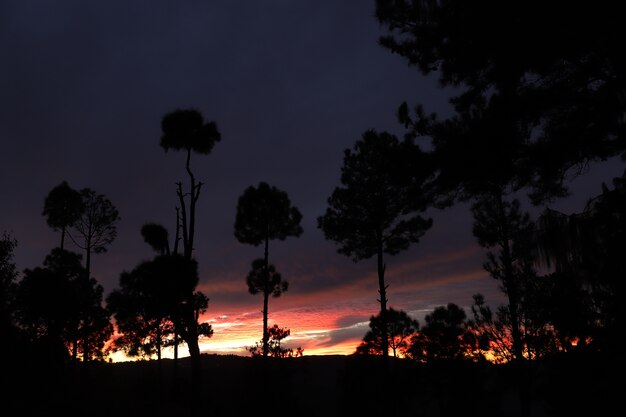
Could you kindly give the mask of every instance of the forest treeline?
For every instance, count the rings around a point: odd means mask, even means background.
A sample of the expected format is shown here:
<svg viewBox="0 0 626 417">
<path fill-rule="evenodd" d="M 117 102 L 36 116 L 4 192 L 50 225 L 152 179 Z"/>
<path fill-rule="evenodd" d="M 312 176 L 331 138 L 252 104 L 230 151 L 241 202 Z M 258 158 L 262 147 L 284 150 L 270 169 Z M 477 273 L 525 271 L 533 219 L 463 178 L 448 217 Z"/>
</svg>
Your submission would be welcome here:
<svg viewBox="0 0 626 417">
<path fill-rule="evenodd" d="M 553 209 L 550 204 L 569 195 L 570 180 L 584 175 L 589 165 L 621 159 L 626 155 L 626 59 L 623 53 L 624 26 L 616 4 L 593 8 L 570 2 L 540 2 L 377 0 L 374 13 L 385 34 L 380 37 L 380 46 L 402 57 L 421 74 L 436 76 L 442 87 L 454 87 L 453 114 L 445 119 L 427 110 L 428 100 L 399 103 L 396 117 L 405 134 L 401 137 L 370 127 L 344 154 L 340 183 L 329 196 L 326 210 L 316 220 L 326 239 L 337 245 L 337 252 L 356 261 L 376 258 L 380 312 L 370 318 L 370 328 L 354 353 L 366 355 L 396 356 L 422 363 L 446 361 L 491 362 L 516 365 L 521 380 L 532 361 L 584 353 L 618 358 L 624 326 L 624 242 L 626 238 L 626 172 L 609 184 L 600 184 L 583 211 L 567 214 Z M 210 325 L 199 321 L 210 299 L 197 289 L 198 278 L 194 247 L 197 206 L 203 184 L 194 174 L 191 156 L 208 155 L 222 137 L 217 125 L 192 108 L 182 108 L 162 116 L 161 148 L 185 153 L 186 181 L 176 183 L 176 217 L 172 220 L 173 236 L 165 225 L 145 224 L 139 232 L 155 252 L 154 258 L 120 274 L 119 287 L 106 297 L 90 271 L 92 254 L 104 253 L 115 238 L 120 215 L 108 198 L 91 189 L 75 190 L 64 180 L 45 197 L 43 214 L 49 226 L 60 233 L 60 246 L 52 249 L 41 266 L 18 273 L 12 258 L 19 239 L 5 232 L 0 243 L 0 308 L 3 339 L 1 357 L 41 358 L 58 364 L 105 359 L 108 349 L 122 349 L 129 355 L 159 358 L 164 346 L 188 345 L 194 386 L 202 384 L 198 339 L 214 334 Z M 425 214 L 431 209 L 443 210 L 458 203 L 469 203 L 474 219 L 472 233 L 485 251 L 484 269 L 498 282 L 508 302 L 493 311 L 481 294 L 475 294 L 470 313 L 452 303 L 437 308 L 420 323 L 402 311 L 388 307 L 386 264 L 390 258 L 414 245 L 431 229 L 434 220 Z M 260 356 L 302 356 L 302 349 L 294 351 L 281 345 L 290 330 L 267 326 L 268 300 L 288 290 L 288 283 L 270 261 L 269 243 L 301 235 L 301 212 L 292 205 L 287 192 L 262 182 L 245 189 L 238 202 L 234 234 L 241 243 L 262 247 L 264 254 L 254 261 L 246 282 L 250 293 L 263 295 L 262 339 L 249 353 Z M 523 415 L 529 415 L 528 391 L 519 389 Z M 80 253 L 66 250 L 68 237 Z M 115 324 L 120 335 L 111 343 Z"/>
</svg>

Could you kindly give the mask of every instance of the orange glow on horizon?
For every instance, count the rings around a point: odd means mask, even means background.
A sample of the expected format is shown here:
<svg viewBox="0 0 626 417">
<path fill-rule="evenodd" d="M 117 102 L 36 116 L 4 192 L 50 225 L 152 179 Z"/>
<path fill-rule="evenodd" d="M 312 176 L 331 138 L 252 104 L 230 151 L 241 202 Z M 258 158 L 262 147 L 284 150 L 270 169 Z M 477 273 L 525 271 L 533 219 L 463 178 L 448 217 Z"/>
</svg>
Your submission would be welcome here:
<svg viewBox="0 0 626 417">
<path fill-rule="evenodd" d="M 368 329 L 369 315 L 366 315 L 366 321 L 342 327 L 337 324 L 337 318 L 345 315 L 346 311 L 326 311 L 302 308 L 297 311 L 279 311 L 270 316 L 268 326 L 276 324 L 283 328 L 290 329 L 290 336 L 282 341 L 283 347 L 295 349 L 302 346 L 304 355 L 348 355 L 353 353 Z M 201 353 L 247 356 L 251 356 L 246 349 L 262 339 L 262 316 L 260 312 L 244 312 L 231 315 L 223 314 L 217 317 L 209 317 L 205 314 L 204 321 L 210 323 L 214 331 L 213 337 L 208 338 L 199 339 Z M 128 357 L 122 351 L 110 355 L 110 359 L 115 362 L 128 361 L 137 359 Z M 179 357 L 185 357 L 189 355 L 187 347 L 184 343 L 179 348 L 178 353 Z M 167 348 L 162 353 L 163 358 L 174 358 L 174 348 Z M 297 317 L 297 324 L 290 327 L 289 323 L 294 321 L 293 317 Z"/>
<path fill-rule="evenodd" d="M 324 281 L 326 274 L 335 277 L 338 272 L 332 270 L 332 264 L 327 271 L 315 273 L 305 272 L 292 283 L 293 291 L 271 301 L 269 307 L 268 326 L 277 325 L 281 328 L 290 330 L 290 336 L 282 341 L 283 347 L 295 349 L 302 347 L 304 355 L 352 355 L 369 329 L 369 320 L 371 316 L 378 314 L 380 306 L 376 296 L 376 276 L 369 270 L 359 277 L 344 282 L 337 278 L 332 288 L 317 289 L 310 282 Z M 468 308 L 472 301 L 472 294 L 478 292 L 489 295 L 490 300 L 499 293 L 497 282 L 490 277 L 479 267 L 447 272 L 446 266 L 473 254 L 473 249 L 423 260 L 405 262 L 389 268 L 387 274 L 390 282 L 388 307 L 404 310 L 423 324 L 424 315 L 452 299 L 465 299 L 467 304 L 458 304 L 463 308 Z M 211 324 L 214 332 L 212 337 L 199 340 L 201 353 L 247 356 L 251 356 L 247 349 L 262 339 L 262 299 L 245 293 L 245 283 L 235 277 L 229 276 L 218 282 L 205 282 L 199 290 L 212 295 L 208 311 L 201 316 L 200 321 Z M 119 352 L 110 357 L 114 361 L 134 360 Z M 179 345 L 179 357 L 189 356 L 186 345 Z M 169 348 L 161 354 L 166 358 L 173 358 L 173 349 Z M 304 291 L 296 292 L 297 283 L 303 286 Z"/>
</svg>

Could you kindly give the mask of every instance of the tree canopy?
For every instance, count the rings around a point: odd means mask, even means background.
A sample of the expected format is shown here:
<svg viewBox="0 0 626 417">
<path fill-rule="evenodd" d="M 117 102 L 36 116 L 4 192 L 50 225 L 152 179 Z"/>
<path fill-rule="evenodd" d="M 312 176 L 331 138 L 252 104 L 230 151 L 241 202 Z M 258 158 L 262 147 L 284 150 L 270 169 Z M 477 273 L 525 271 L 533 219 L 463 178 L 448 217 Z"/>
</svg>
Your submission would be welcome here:
<svg viewBox="0 0 626 417">
<path fill-rule="evenodd" d="M 421 178 L 414 174 L 426 164 L 426 155 L 416 149 L 401 142 L 394 136 L 385 132 L 380 133 L 373 130 L 367 130 L 351 149 L 344 150 L 344 161 L 341 170 L 341 186 L 336 187 L 327 201 L 328 206 L 324 214 L 318 217 L 318 227 L 323 231 L 326 238 L 339 244 L 337 251 L 357 261 L 375 256 L 380 252 L 394 255 L 406 249 L 413 243 L 417 243 L 432 224 L 432 220 L 421 216 L 427 207 L 426 195 L 417 193 L 421 181 L 425 181 L 426 173 Z"/>
<path fill-rule="evenodd" d="M 66 180 L 56 186 L 49 192 L 44 201 L 43 215 L 46 216 L 46 220 L 48 225 L 55 230 L 61 230 L 61 239 L 60 248 L 64 249 L 65 236 L 68 228 L 72 226 L 78 221 L 85 210 L 85 203 L 80 192 L 70 187 Z"/>
<path fill-rule="evenodd" d="M 469 2 L 461 0 L 376 0 L 376 16 L 388 32 L 379 39 L 383 47 L 403 57 L 423 73 L 437 77 L 442 86 L 452 87 L 455 92 L 451 100 L 457 114 L 446 120 L 440 120 L 425 113 L 420 104 L 412 117 L 404 106 L 401 119 L 412 135 L 431 138 L 438 162 L 438 183 L 442 192 L 470 196 L 480 192 L 485 179 L 490 187 L 493 179 L 514 189 L 528 187 L 534 203 L 568 195 L 568 179 L 583 172 L 587 164 L 622 155 L 626 149 L 625 126 L 626 60 L 621 39 L 626 37 L 620 5 L 608 2 L 600 7 L 589 7 L 585 3 L 560 1 L 500 2 L 496 0 Z"/>
<path fill-rule="evenodd" d="M 360 140 L 355 143 L 352 149 L 345 149 L 341 172 L 341 186 L 336 187 L 329 198 L 325 213 L 317 218 L 318 227 L 322 230 L 326 238 L 335 242 L 338 246 L 337 252 L 350 257 L 356 262 L 376 255 L 381 319 L 385 321 L 387 305 L 384 254 L 395 255 L 417 243 L 432 225 L 432 219 L 422 216 L 428 206 L 428 198 L 423 186 L 429 177 L 427 157 L 420 149 L 406 142 L 399 141 L 395 136 L 385 132 L 380 133 L 372 129 L 365 132 Z M 388 340 L 384 334 L 381 339 L 384 345 Z M 382 332 L 387 331 L 387 325 L 381 325 Z M 384 355 L 388 353 L 385 345 L 382 350 Z"/>
<path fill-rule="evenodd" d="M 160 146 L 166 151 L 170 149 L 192 151 L 201 154 L 210 154 L 216 142 L 221 141 L 221 134 L 215 122 L 211 121 L 205 122 L 204 118 L 198 110 L 194 109 L 178 109 L 166 114 L 161 121 L 162 134 L 160 142 Z"/>
<path fill-rule="evenodd" d="M 250 186 L 246 188 L 238 200 L 235 224 L 235 237 L 242 243 L 258 246 L 269 240 L 284 240 L 290 236 L 299 237 L 303 231 L 301 224 L 302 215 L 298 208 L 292 205 L 287 193 L 274 186 L 270 186 L 267 182 L 262 181 L 256 187 Z"/>
</svg>

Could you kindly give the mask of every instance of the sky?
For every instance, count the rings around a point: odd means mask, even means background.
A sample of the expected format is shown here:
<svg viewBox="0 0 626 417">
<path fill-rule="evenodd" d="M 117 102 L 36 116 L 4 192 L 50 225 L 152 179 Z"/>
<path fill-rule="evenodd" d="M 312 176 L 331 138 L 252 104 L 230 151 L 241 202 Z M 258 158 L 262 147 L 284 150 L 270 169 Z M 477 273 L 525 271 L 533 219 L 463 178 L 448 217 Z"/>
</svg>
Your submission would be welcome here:
<svg viewBox="0 0 626 417">
<path fill-rule="evenodd" d="M 288 193 L 291 203 L 302 212 L 303 235 L 269 243 L 269 260 L 291 285 L 281 297 L 269 299 L 269 322 L 291 330 L 288 346 L 304 348 L 304 355 L 352 353 L 368 329 L 368 319 L 379 311 L 375 258 L 356 263 L 336 251 L 338 245 L 326 239 L 315 220 L 326 211 L 327 199 L 339 182 L 344 150 L 352 147 L 368 128 L 403 135 L 395 114 L 401 102 L 422 103 L 427 111 L 448 115 L 450 91 L 440 88 L 435 73 L 428 78 L 377 43 L 384 31 L 375 18 L 375 2 L 363 0 L 119 1 L 72 1 L 0 0 L 0 232 L 7 231 L 19 241 L 14 256 L 19 271 L 40 266 L 51 249 L 59 244 L 60 235 L 48 227 L 42 214 L 44 198 L 52 188 L 66 180 L 74 189 L 90 188 L 110 199 L 121 214 L 117 237 L 105 253 L 92 256 L 92 273 L 107 294 L 118 287 L 119 275 L 155 255 L 139 234 L 143 223 L 160 223 L 174 233 L 177 182 L 187 183 L 183 154 L 159 147 L 161 117 L 176 109 L 196 109 L 219 127 L 222 137 L 209 155 L 192 155 L 191 166 L 197 179 L 203 182 L 198 205 L 195 252 L 201 280 L 198 289 L 209 297 L 209 308 L 201 319 L 212 324 L 215 336 L 200 343 L 203 353 L 246 354 L 246 348 L 262 338 L 262 295 L 249 295 L 245 279 L 254 259 L 263 256 L 263 248 L 239 243 L 234 235 L 236 204 L 245 189 L 264 181 Z M 452 208 L 427 212 L 435 223 L 419 243 L 399 255 L 386 258 L 389 307 L 404 310 L 419 321 L 434 308 L 452 302 L 469 312 L 473 294 L 482 293 L 493 307 L 505 302 L 497 282 L 481 268 L 486 256 L 471 234 L 471 217 L 467 205 L 460 204 Z M 573 196 L 552 206 L 563 211 L 581 211 L 586 199 L 600 192 L 600 183 L 622 174 L 622 164 L 606 164 L 591 170 L 576 186 Z"/>
</svg>

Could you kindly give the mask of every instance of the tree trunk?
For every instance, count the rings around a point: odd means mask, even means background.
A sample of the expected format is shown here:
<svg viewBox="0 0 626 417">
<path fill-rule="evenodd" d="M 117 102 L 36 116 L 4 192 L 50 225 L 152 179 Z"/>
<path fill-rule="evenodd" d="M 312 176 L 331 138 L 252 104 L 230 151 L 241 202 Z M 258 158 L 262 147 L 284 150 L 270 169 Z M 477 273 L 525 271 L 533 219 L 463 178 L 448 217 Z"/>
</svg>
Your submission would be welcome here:
<svg viewBox="0 0 626 417">
<path fill-rule="evenodd" d="M 264 260 L 264 290 L 263 297 L 264 295 L 263 310 L 263 334 L 262 338 L 263 350 L 263 356 L 267 358 L 269 350 L 268 317 L 269 291 L 269 274 L 268 251 L 269 239 L 267 235 L 265 239 Z"/>
<path fill-rule="evenodd" d="M 195 177 L 190 168 L 191 149 L 187 149 L 186 165 L 185 166 L 190 179 L 190 192 L 189 213 L 188 218 L 185 205 L 184 196 L 182 192 L 182 186 L 179 182 L 177 191 L 181 205 L 182 214 L 183 244 L 183 250 L 184 258 L 190 262 L 193 258 L 193 250 L 195 222 L 195 209 L 201 184 L 196 184 Z M 184 339 L 187 344 L 189 351 L 191 363 L 192 381 L 193 391 L 199 390 L 202 382 L 201 356 L 198 341 L 198 329 L 197 320 L 194 313 L 194 300 L 193 293 L 187 295 L 186 305 L 183 319 L 186 327 L 184 334 Z"/>
<path fill-rule="evenodd" d="M 83 318 L 83 327 L 82 331 L 83 335 L 83 362 L 86 363 L 88 362 L 90 357 L 89 346 L 89 338 L 88 325 L 89 319 L 86 313 L 82 313 L 86 315 Z M 90 282 L 91 251 L 91 242 L 90 238 L 87 242 L 85 269 L 86 278 L 85 285 L 85 294 L 88 294 Z"/>
<path fill-rule="evenodd" d="M 65 238 L 66 228 L 64 225 L 61 229 L 61 237 L 60 248 L 62 252 L 64 249 L 64 244 Z"/>
<path fill-rule="evenodd" d="M 387 318 L 386 314 L 387 310 L 386 286 L 384 277 L 385 271 L 385 265 L 383 261 L 383 252 L 382 237 L 380 233 L 378 233 L 377 267 L 379 286 L 379 293 L 380 297 L 379 301 L 381 306 L 380 311 L 382 326 L 382 336 L 381 345 L 383 356 L 388 357 L 388 339 Z"/>
<path fill-rule="evenodd" d="M 504 275 L 505 279 L 504 286 L 506 290 L 509 306 L 513 343 L 514 359 L 518 373 L 520 409 L 522 417 L 530 417 L 530 393 L 527 375 L 526 364 L 523 355 L 523 344 L 522 337 L 519 325 L 519 313 L 518 309 L 519 295 L 519 282 L 513 271 L 512 250 L 510 244 L 510 232 L 507 226 L 506 214 L 503 203 L 501 194 L 498 194 L 498 200 L 499 212 L 503 229 L 502 232 L 502 257 L 504 269 Z"/>
</svg>

